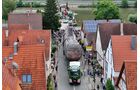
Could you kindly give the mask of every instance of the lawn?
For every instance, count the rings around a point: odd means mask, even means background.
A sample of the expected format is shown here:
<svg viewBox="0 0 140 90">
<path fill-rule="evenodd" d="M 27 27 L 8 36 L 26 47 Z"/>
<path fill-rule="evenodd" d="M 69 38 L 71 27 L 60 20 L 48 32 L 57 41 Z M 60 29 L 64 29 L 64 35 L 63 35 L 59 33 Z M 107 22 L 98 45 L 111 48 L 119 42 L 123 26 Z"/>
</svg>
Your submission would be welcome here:
<svg viewBox="0 0 140 90">
<path fill-rule="evenodd" d="M 71 10 L 78 14 L 76 17 L 76 18 L 78 25 L 81 25 L 83 20 L 87 20 L 94 19 L 95 16 L 94 15 L 92 12 L 92 9 L 90 8 L 77 8 L 75 9 L 75 8 Z M 129 8 L 123 9 L 125 8 L 120 8 L 120 15 L 122 19 L 126 22 L 128 22 L 128 15 L 131 14 L 136 13 L 136 10 L 138 9 L 134 8 Z M 22 12 L 28 9 L 26 8 L 18 8 L 14 11 L 17 12 Z M 40 8 L 33 8 L 33 10 L 40 9 L 44 9 L 42 7 Z"/>
<path fill-rule="evenodd" d="M 76 18 L 78 25 L 81 25 L 83 20 L 95 19 L 93 18 L 96 16 L 93 15 L 92 10 L 93 9 L 85 9 L 81 10 L 83 9 L 80 9 L 76 10 L 72 10 L 79 15 L 76 16 Z M 122 19 L 126 22 L 128 22 L 128 15 L 131 14 L 138 12 L 136 10 L 138 9 L 134 8 L 130 8 L 124 9 L 125 8 L 120 8 L 120 15 Z"/>
</svg>

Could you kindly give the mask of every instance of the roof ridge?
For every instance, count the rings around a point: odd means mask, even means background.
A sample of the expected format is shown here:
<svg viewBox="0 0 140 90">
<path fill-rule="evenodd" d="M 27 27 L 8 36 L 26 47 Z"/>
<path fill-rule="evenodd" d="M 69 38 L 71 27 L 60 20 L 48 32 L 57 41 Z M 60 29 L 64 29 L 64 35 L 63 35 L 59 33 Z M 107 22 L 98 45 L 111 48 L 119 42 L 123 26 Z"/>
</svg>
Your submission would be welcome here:
<svg viewBox="0 0 140 90">
<path fill-rule="evenodd" d="M 123 62 L 125 63 L 136 62 L 138 61 L 136 60 L 124 60 Z"/>
</svg>

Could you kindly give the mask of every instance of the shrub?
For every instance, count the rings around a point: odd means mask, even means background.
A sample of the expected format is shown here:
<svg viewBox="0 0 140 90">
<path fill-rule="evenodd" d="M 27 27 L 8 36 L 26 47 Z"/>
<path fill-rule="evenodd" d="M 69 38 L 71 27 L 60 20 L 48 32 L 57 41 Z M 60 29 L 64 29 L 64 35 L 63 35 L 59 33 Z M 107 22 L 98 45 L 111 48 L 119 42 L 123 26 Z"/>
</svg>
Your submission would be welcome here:
<svg viewBox="0 0 140 90">
<path fill-rule="evenodd" d="M 133 23 L 137 23 L 137 15 L 135 14 L 129 14 L 128 19 L 129 21 Z"/>
<path fill-rule="evenodd" d="M 112 86 L 112 82 L 109 78 L 106 83 L 106 90 L 115 90 L 113 84 Z"/>
<path fill-rule="evenodd" d="M 122 0 L 122 7 L 124 8 L 128 8 L 128 0 Z"/>
<path fill-rule="evenodd" d="M 17 2 L 16 6 L 17 4 L 17 7 L 22 7 L 23 5 L 23 4 L 22 0 L 19 0 L 19 2 Z"/>
</svg>

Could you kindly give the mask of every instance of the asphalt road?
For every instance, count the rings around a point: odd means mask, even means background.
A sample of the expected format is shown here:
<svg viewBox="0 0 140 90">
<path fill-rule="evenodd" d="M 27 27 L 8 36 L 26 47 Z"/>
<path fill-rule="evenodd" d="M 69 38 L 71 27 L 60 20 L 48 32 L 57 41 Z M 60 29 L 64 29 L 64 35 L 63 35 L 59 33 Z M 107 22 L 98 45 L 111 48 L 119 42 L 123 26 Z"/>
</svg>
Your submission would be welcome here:
<svg viewBox="0 0 140 90">
<path fill-rule="evenodd" d="M 83 76 L 81 79 L 81 84 L 79 85 L 70 85 L 68 81 L 68 76 L 67 67 L 67 63 L 65 59 L 65 56 L 63 54 L 63 47 L 61 46 L 58 52 L 58 67 L 57 78 L 58 82 L 57 80 L 58 84 L 58 90 L 89 90 L 88 83 L 89 85 L 88 80 L 89 79 Z"/>
</svg>

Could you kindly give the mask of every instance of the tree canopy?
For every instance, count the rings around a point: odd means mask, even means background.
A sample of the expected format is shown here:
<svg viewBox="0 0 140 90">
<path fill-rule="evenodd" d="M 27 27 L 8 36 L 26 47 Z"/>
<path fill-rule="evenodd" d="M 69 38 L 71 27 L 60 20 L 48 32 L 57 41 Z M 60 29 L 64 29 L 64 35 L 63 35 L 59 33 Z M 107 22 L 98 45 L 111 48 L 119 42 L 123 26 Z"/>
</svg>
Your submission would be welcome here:
<svg viewBox="0 0 140 90">
<path fill-rule="evenodd" d="M 56 0 L 46 0 L 45 11 L 43 14 L 43 28 L 45 29 L 49 29 L 57 31 L 60 26 L 59 20 L 59 16 L 57 14 L 58 12 L 56 4 Z"/>
<path fill-rule="evenodd" d="M 128 0 L 122 0 L 122 7 L 124 8 L 128 8 Z"/>
<path fill-rule="evenodd" d="M 119 19 L 120 18 L 119 9 L 116 4 L 115 4 L 110 0 L 101 0 L 97 3 L 96 10 L 95 9 L 93 13 L 95 14 L 95 19 Z"/>
<path fill-rule="evenodd" d="M 2 9 L 2 19 L 7 20 L 8 18 L 8 13 L 12 11 L 16 8 L 16 0 L 2 0 L 2 6 L 3 4 Z"/>
</svg>

